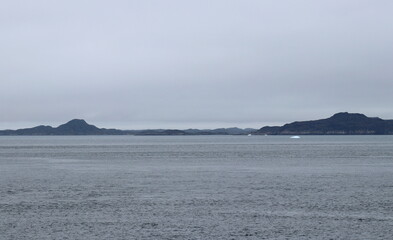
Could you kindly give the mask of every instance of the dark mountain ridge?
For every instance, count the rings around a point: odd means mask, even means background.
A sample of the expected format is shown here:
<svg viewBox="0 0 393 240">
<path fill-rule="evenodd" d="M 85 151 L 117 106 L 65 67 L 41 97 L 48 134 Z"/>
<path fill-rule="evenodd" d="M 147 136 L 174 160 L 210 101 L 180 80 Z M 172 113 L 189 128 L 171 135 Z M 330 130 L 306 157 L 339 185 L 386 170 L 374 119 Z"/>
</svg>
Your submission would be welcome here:
<svg viewBox="0 0 393 240">
<path fill-rule="evenodd" d="M 283 125 L 284 126 L 276 126 L 272 127 L 268 126 L 261 128 L 253 134 L 265 135 L 263 134 L 272 135 L 378 135 L 393 134 L 393 120 L 385 120 L 375 117 L 368 117 L 363 114 L 355 113 L 342 112 L 333 115 L 331 118 L 309 121 L 299 121 Z"/>
<path fill-rule="evenodd" d="M 79 119 L 74 119 L 55 128 L 48 126 L 43 126 L 43 125 L 31 128 L 20 129 L 16 130 L 4 130 L 0 131 L 0 135 L 123 135 L 127 133 L 122 132 L 124 131 L 113 129 L 97 128 L 96 126 L 88 124 L 85 120 Z"/>
</svg>

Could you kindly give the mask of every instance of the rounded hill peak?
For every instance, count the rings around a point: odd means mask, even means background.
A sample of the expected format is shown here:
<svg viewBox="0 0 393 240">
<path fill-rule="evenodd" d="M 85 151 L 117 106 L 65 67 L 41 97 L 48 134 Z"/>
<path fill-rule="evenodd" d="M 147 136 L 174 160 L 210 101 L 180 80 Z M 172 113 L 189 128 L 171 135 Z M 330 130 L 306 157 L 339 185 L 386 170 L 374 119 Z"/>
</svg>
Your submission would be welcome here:
<svg viewBox="0 0 393 240">
<path fill-rule="evenodd" d="M 337 113 L 332 116 L 331 119 L 361 119 L 366 118 L 368 117 L 363 114 L 357 113 L 339 112 L 341 113 Z"/>
<path fill-rule="evenodd" d="M 67 124 L 87 124 L 88 126 L 88 124 L 85 120 L 81 119 L 73 119 L 66 123 Z"/>
<path fill-rule="evenodd" d="M 56 129 L 59 134 L 73 134 L 77 135 L 84 134 L 94 134 L 98 131 L 100 130 L 100 129 L 93 125 L 88 124 L 85 120 L 81 119 L 74 119 L 70 121 L 62 125 L 61 125 Z"/>
</svg>

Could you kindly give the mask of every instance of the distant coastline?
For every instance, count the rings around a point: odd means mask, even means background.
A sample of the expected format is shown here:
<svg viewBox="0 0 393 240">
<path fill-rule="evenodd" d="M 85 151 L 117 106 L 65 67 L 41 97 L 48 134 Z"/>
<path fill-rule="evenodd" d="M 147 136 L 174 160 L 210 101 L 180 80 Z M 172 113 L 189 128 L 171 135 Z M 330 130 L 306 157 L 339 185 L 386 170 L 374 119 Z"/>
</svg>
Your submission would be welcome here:
<svg viewBox="0 0 393 240">
<path fill-rule="evenodd" d="M 368 117 L 363 114 L 357 113 L 340 112 L 335 114 L 329 118 L 317 120 L 305 121 L 298 121 L 286 124 L 282 126 L 266 126 L 259 129 L 248 128 L 244 129 L 238 128 L 198 129 L 188 129 L 184 130 L 172 129 L 157 129 L 135 130 L 126 130 L 99 128 L 93 125 L 89 124 L 83 119 L 74 119 L 57 127 L 45 126 L 41 125 L 36 127 L 13 130 L 0 130 L 0 136 L 37 136 L 60 135 L 138 135 L 142 136 L 175 135 L 263 135 L 393 135 L 393 120 L 385 120 L 375 117 Z"/>
<path fill-rule="evenodd" d="M 157 129 L 135 130 L 123 130 L 115 129 L 99 128 L 93 125 L 89 124 L 83 119 L 74 119 L 55 128 L 50 126 L 43 126 L 43 125 L 34 127 L 15 130 L 0 130 L 0 136 L 39 136 L 62 135 L 139 135 L 144 136 L 175 135 L 246 135 L 254 132 L 258 129 L 248 128 L 244 129 L 238 128 L 228 128 L 206 129 L 188 129 L 184 130 L 172 129 Z"/>
</svg>

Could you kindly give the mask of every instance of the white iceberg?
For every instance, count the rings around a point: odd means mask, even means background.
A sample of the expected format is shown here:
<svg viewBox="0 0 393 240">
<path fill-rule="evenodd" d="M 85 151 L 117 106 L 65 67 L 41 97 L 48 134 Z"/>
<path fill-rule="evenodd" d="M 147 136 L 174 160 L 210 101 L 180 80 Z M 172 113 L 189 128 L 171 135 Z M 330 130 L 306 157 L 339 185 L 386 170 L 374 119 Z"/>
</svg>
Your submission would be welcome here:
<svg viewBox="0 0 393 240">
<path fill-rule="evenodd" d="M 294 139 L 299 139 L 301 137 L 299 136 L 292 136 L 289 138 Z"/>
</svg>

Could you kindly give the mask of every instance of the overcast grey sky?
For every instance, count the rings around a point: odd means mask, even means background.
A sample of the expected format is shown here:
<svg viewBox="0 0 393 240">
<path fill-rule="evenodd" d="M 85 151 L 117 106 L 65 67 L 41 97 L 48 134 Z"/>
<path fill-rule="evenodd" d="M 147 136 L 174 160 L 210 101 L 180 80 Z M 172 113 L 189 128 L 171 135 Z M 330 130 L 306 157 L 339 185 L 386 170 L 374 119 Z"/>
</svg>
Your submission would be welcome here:
<svg viewBox="0 0 393 240">
<path fill-rule="evenodd" d="M 17 128 L 46 124 L 55 126 L 74 118 L 82 118 L 101 127 L 116 127 L 126 129 L 155 128 L 172 128 L 259 127 L 295 121 L 324 118 L 340 111 L 358 112 L 393 120 L 393 0 L 205 0 L 110 0 L 59 0 L 0 0 L 0 128 Z"/>
</svg>

